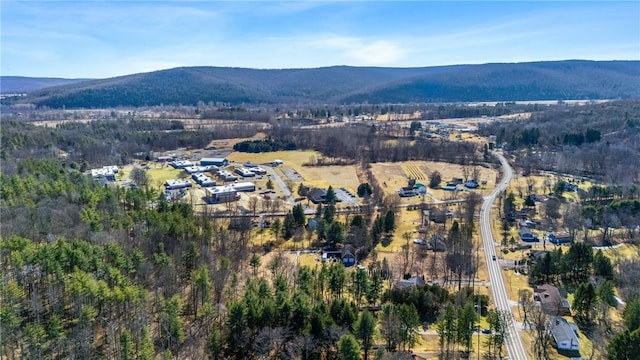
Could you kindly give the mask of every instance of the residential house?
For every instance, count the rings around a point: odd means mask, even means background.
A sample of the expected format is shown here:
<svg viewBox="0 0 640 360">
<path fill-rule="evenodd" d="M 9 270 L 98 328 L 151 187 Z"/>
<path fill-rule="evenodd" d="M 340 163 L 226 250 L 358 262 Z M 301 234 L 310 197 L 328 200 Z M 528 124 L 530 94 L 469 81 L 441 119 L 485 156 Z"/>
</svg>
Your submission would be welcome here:
<svg viewBox="0 0 640 360">
<path fill-rule="evenodd" d="M 530 228 L 526 227 L 520 227 L 519 231 L 519 235 L 522 241 L 528 242 L 532 242 L 537 241 Z"/>
<path fill-rule="evenodd" d="M 572 241 L 571 235 L 567 232 L 558 232 L 554 234 L 549 234 L 547 235 L 550 242 L 556 245 L 571 243 Z"/>
<path fill-rule="evenodd" d="M 399 280 L 396 284 L 396 287 L 402 289 L 406 289 L 414 287 L 423 286 L 425 285 L 425 280 L 421 277 L 416 276 L 412 276 L 411 278 Z"/>
<path fill-rule="evenodd" d="M 470 189 L 475 189 L 479 187 L 479 185 L 475 179 L 474 180 L 470 180 L 466 182 L 465 182 L 464 186 Z"/>
<path fill-rule="evenodd" d="M 341 255 L 341 259 L 343 263 L 346 267 L 355 265 L 356 259 L 354 246 L 347 244 L 342 248 Z"/>
<path fill-rule="evenodd" d="M 544 312 L 549 315 L 556 316 L 571 315 L 569 302 L 561 295 L 559 290 L 557 287 L 547 284 L 542 285 L 537 285 L 534 290 L 534 300 L 539 301 Z"/>
<path fill-rule="evenodd" d="M 446 220 L 446 213 L 442 210 L 438 208 L 434 207 L 429 210 L 429 220 L 434 222 L 437 223 L 444 223 Z"/>
<path fill-rule="evenodd" d="M 579 351 L 579 342 L 575 325 L 571 324 L 564 318 L 557 316 L 552 316 L 547 326 L 547 330 L 556 344 L 557 350 Z"/>
<path fill-rule="evenodd" d="M 445 237 L 439 234 L 434 234 L 431 238 L 427 243 L 427 248 L 428 250 L 439 251 L 446 251 Z"/>
</svg>

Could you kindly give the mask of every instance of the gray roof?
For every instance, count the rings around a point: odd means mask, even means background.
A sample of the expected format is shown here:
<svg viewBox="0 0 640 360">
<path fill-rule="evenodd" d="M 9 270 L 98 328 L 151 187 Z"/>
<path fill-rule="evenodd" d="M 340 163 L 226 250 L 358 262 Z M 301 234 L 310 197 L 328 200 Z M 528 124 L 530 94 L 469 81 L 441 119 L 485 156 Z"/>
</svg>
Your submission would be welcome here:
<svg viewBox="0 0 640 360">
<path fill-rule="evenodd" d="M 553 338 L 558 343 L 565 341 L 570 341 L 577 344 L 579 343 L 578 339 L 573 327 L 569 323 L 566 319 L 556 316 L 552 316 L 549 321 L 548 330 Z"/>
</svg>

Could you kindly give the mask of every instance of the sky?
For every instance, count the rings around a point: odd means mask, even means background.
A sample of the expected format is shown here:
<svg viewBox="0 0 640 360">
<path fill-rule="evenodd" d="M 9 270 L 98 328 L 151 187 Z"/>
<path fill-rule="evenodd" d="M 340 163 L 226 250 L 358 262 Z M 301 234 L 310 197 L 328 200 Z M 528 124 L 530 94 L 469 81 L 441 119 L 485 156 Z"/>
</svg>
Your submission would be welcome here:
<svg viewBox="0 0 640 360">
<path fill-rule="evenodd" d="M 609 1 L 538 1 L 532 2 L 510 1 L 446 1 L 181 1 L 25 1 L 1 0 L 0 4 L 1 28 L 1 75 L 74 78 L 105 78 L 184 66 L 214 66 L 270 69 L 323 67 L 336 65 L 406 67 L 577 59 L 598 60 L 640 60 L 640 1 L 613 2 Z"/>
</svg>

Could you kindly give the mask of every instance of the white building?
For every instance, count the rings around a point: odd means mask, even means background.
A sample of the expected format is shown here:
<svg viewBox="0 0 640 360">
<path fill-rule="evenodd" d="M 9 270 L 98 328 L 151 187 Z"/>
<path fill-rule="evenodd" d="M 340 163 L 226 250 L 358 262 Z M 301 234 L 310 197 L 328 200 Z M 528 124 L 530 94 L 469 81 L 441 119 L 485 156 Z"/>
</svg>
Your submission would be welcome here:
<svg viewBox="0 0 640 360">
<path fill-rule="evenodd" d="M 218 171 L 218 167 L 214 165 L 209 165 L 205 166 L 193 166 L 185 167 L 184 169 L 188 174 L 207 172 L 214 172 Z"/>
<path fill-rule="evenodd" d="M 235 172 L 243 177 L 253 177 L 256 175 L 255 172 L 247 168 L 239 168 L 235 169 Z"/>
<path fill-rule="evenodd" d="M 223 186 L 217 186 L 206 188 L 207 193 L 209 198 L 214 202 L 218 202 L 235 201 L 239 199 L 239 194 L 238 196 L 237 191 L 232 185 L 225 185 Z"/>
<path fill-rule="evenodd" d="M 239 182 L 229 185 L 232 186 L 236 191 L 243 192 L 251 192 L 255 191 L 256 187 L 256 185 L 252 182 Z"/>
<path fill-rule="evenodd" d="M 192 175 L 192 179 L 197 183 L 203 187 L 207 187 L 216 185 L 215 181 L 214 181 L 206 175 L 203 173 L 195 173 L 193 174 Z"/>
<path fill-rule="evenodd" d="M 98 179 L 103 178 L 109 181 L 115 181 L 115 175 L 119 170 L 117 166 L 113 165 L 114 166 L 105 166 L 101 168 L 93 169 L 90 170 L 91 174 L 94 179 Z"/>
<path fill-rule="evenodd" d="M 257 175 L 264 175 L 268 172 L 266 170 L 260 167 L 255 167 L 250 170 Z"/>
<path fill-rule="evenodd" d="M 166 180 L 164 185 L 167 190 L 180 189 L 184 188 L 188 188 L 192 186 L 191 182 L 187 180 L 175 179 L 168 179 L 170 180 Z"/>
<path fill-rule="evenodd" d="M 171 161 L 171 166 L 177 169 L 182 169 L 193 166 L 194 165 L 191 161 L 187 160 L 176 160 L 172 162 Z"/>
<path fill-rule="evenodd" d="M 234 181 L 238 179 L 239 178 L 226 170 L 222 170 L 218 171 L 218 177 L 225 181 Z"/>
<path fill-rule="evenodd" d="M 555 342 L 558 350 L 579 350 L 579 341 L 576 333 L 577 329 L 564 318 L 557 316 L 552 316 L 547 326 L 547 330 Z"/>
</svg>

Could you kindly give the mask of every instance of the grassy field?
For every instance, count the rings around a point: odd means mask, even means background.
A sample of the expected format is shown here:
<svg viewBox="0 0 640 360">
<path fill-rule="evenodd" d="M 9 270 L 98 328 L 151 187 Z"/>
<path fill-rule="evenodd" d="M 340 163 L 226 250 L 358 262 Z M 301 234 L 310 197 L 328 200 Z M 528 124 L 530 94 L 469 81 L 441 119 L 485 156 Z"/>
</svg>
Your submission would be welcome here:
<svg viewBox="0 0 640 360">
<path fill-rule="evenodd" d="M 378 180 L 386 194 L 395 194 L 397 190 L 407 185 L 409 178 L 415 178 L 417 183 L 421 183 L 428 187 L 430 175 L 437 170 L 441 174 L 443 181 L 442 185 L 454 178 L 462 178 L 464 171 L 461 165 L 440 162 L 420 161 L 406 161 L 408 162 L 390 163 L 379 163 L 371 164 L 374 177 Z M 477 167 L 480 173 L 479 180 L 482 184 L 478 189 L 472 190 L 484 195 L 488 194 L 495 186 L 495 182 L 497 173 L 495 169 L 481 167 Z M 426 199 L 427 203 L 431 197 L 440 200 L 446 200 L 454 198 L 463 197 L 460 193 L 428 188 Z M 416 198 L 409 198 L 407 199 L 402 199 L 402 202 L 416 202 Z"/>
<path fill-rule="evenodd" d="M 283 165 L 275 168 L 276 172 L 280 175 L 283 181 L 290 183 L 294 194 L 301 182 L 307 186 L 327 189 L 331 185 L 334 188 L 346 187 L 350 192 L 356 192 L 359 182 L 355 165 L 339 166 L 341 165 L 325 166 L 303 166 L 303 164 L 310 162 L 311 159 L 321 157 L 320 153 L 313 151 L 276 151 L 278 152 L 256 153 L 247 153 L 233 152 L 226 158 L 230 161 L 243 163 L 248 161 L 258 164 L 269 164 L 274 160 L 278 159 L 283 161 Z M 292 170 L 298 173 L 305 180 L 301 181 L 289 180 L 283 169 Z"/>
<path fill-rule="evenodd" d="M 149 168 L 150 169 L 146 170 L 150 185 L 160 191 L 164 191 L 164 182 L 167 180 L 180 178 L 184 172 L 179 169 L 175 169 L 167 165 L 163 166 L 157 163 L 149 163 Z M 135 165 L 125 165 L 120 171 L 118 179 L 121 180 L 125 180 L 129 179 L 130 174 L 133 169 Z"/>
</svg>

